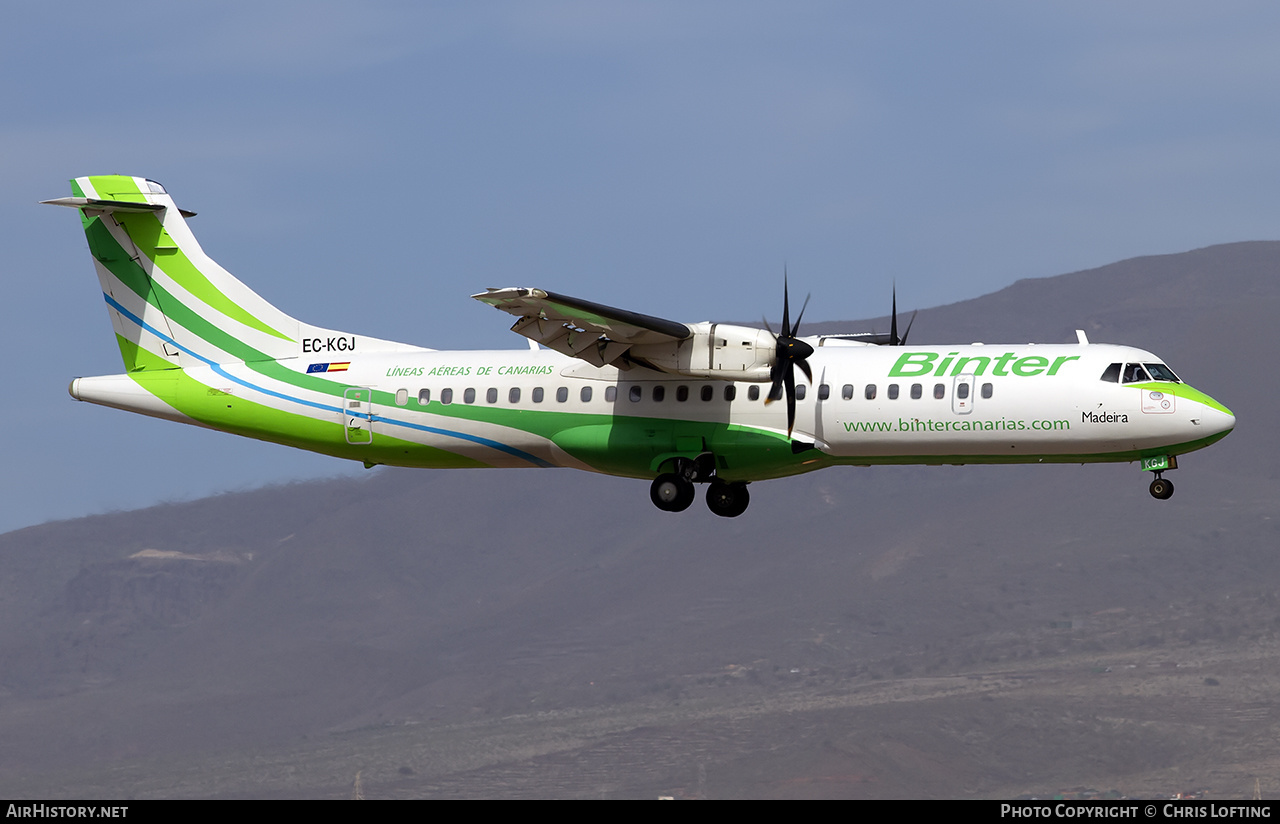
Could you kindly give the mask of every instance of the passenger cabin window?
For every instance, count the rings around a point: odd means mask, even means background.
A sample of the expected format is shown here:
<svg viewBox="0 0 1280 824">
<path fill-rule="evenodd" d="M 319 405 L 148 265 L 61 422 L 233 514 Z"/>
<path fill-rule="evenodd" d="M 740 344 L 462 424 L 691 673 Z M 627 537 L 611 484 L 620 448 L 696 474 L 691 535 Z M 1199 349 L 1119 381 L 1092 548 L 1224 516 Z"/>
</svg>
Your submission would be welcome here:
<svg viewBox="0 0 1280 824">
<path fill-rule="evenodd" d="M 899 388 L 898 384 L 889 384 L 887 394 L 889 399 L 894 400 L 898 399 L 899 393 Z"/>
<path fill-rule="evenodd" d="M 406 406 L 408 402 L 408 389 L 400 389 L 396 391 L 395 402 L 398 406 Z"/>
<path fill-rule="evenodd" d="M 508 397 L 508 402 L 513 405 L 520 403 L 521 393 L 521 389 L 518 387 L 514 387 L 509 390 Z"/>
<path fill-rule="evenodd" d="M 935 399 L 943 399 L 945 396 L 945 384 L 935 384 L 933 391 L 933 395 Z"/>
<path fill-rule="evenodd" d="M 705 385 L 701 387 L 700 396 L 702 401 L 707 402 L 712 400 L 714 393 L 713 387 L 709 385 Z"/>
<path fill-rule="evenodd" d="M 617 394 L 617 386 L 611 385 L 606 387 L 605 392 L 605 398 L 606 402 L 611 403 L 615 402 Z"/>
<path fill-rule="evenodd" d="M 659 384 L 654 386 L 652 390 L 652 398 L 654 402 L 662 402 L 665 398 L 665 387 Z"/>
<path fill-rule="evenodd" d="M 421 389 L 418 395 L 418 404 L 424 406 L 428 405 L 430 401 L 431 389 Z"/>
<path fill-rule="evenodd" d="M 728 402 L 734 401 L 736 397 L 736 385 L 730 384 L 725 386 L 724 391 L 724 400 Z"/>
<path fill-rule="evenodd" d="M 544 389 L 541 387 L 535 387 L 532 391 L 532 399 L 533 403 L 538 404 L 542 403 L 544 398 Z"/>
<path fill-rule="evenodd" d="M 490 404 L 495 404 L 498 400 L 498 392 L 497 388 L 489 388 L 486 393 L 486 402 Z"/>
<path fill-rule="evenodd" d="M 628 397 L 631 402 L 640 402 L 642 395 L 642 388 L 638 385 L 632 385 L 629 389 Z"/>
<path fill-rule="evenodd" d="M 757 385 L 751 385 L 748 389 L 748 401 L 755 401 L 759 400 L 760 392 L 760 387 Z"/>
<path fill-rule="evenodd" d="M 864 393 L 867 400 L 875 400 L 877 393 L 876 385 L 872 384 L 867 385 Z"/>
<path fill-rule="evenodd" d="M 476 393 L 474 388 L 468 388 L 464 390 L 463 399 L 465 404 L 473 404 L 475 401 Z"/>
<path fill-rule="evenodd" d="M 842 388 L 842 398 L 845 400 L 851 400 L 854 395 L 854 386 L 851 384 L 845 384 Z"/>
<path fill-rule="evenodd" d="M 557 387 L 556 394 L 556 402 L 563 403 L 567 402 L 568 396 L 568 387 Z"/>
<path fill-rule="evenodd" d="M 910 391 L 911 399 L 916 400 L 921 399 L 923 391 L 922 385 L 917 383 L 912 385 Z"/>
<path fill-rule="evenodd" d="M 687 385 L 678 385 L 676 391 L 676 400 L 679 402 L 684 402 L 688 400 L 689 393 Z"/>
<path fill-rule="evenodd" d="M 983 384 L 981 388 L 981 397 L 985 399 L 990 399 L 993 395 L 993 384 L 988 382 Z"/>
<path fill-rule="evenodd" d="M 797 383 L 795 387 L 795 396 L 797 400 L 803 400 L 806 396 L 807 390 L 805 384 Z"/>
<path fill-rule="evenodd" d="M 451 404 L 453 400 L 453 390 L 450 388 L 446 388 L 441 391 L 441 395 L 440 399 L 442 404 L 447 405 Z"/>
<path fill-rule="evenodd" d="M 968 399 L 970 395 L 970 384 L 962 382 L 957 385 L 956 390 L 956 394 L 959 399 L 962 400 Z"/>
<path fill-rule="evenodd" d="M 830 395 L 830 386 L 826 384 L 820 384 L 818 390 L 818 400 L 827 400 Z"/>
<path fill-rule="evenodd" d="M 1112 363 L 1106 368 L 1100 379 L 1107 382 L 1118 383 L 1121 370 L 1123 364 L 1117 363 Z"/>
<path fill-rule="evenodd" d="M 584 403 L 590 402 L 592 398 L 592 387 L 588 385 L 589 386 L 583 386 L 580 391 L 580 400 Z"/>
<path fill-rule="evenodd" d="M 781 384 L 775 389 L 771 388 L 769 398 L 773 401 L 777 401 L 782 399 L 784 390 Z"/>
<path fill-rule="evenodd" d="M 1122 382 L 1125 384 L 1148 381 L 1150 379 L 1146 371 L 1141 364 L 1131 363 L 1125 365 L 1122 378 Z"/>
</svg>

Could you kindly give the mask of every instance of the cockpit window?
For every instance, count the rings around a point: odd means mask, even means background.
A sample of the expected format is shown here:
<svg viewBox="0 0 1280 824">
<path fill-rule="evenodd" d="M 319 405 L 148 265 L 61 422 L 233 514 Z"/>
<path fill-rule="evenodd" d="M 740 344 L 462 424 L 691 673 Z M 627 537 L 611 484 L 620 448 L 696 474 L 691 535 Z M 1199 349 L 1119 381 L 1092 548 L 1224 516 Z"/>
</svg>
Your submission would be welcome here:
<svg viewBox="0 0 1280 824">
<path fill-rule="evenodd" d="M 1181 382 L 1174 373 L 1168 367 L 1161 363 L 1146 363 L 1144 366 L 1154 380 L 1178 383 Z"/>
<path fill-rule="evenodd" d="M 1122 365 L 1119 363 L 1111 363 L 1106 369 L 1102 375 L 1101 380 L 1109 382 L 1118 383 Z"/>
<path fill-rule="evenodd" d="M 1146 371 L 1141 364 L 1130 363 L 1125 365 L 1122 382 L 1126 384 L 1130 383 L 1143 382 L 1148 381 L 1149 377 Z"/>
</svg>

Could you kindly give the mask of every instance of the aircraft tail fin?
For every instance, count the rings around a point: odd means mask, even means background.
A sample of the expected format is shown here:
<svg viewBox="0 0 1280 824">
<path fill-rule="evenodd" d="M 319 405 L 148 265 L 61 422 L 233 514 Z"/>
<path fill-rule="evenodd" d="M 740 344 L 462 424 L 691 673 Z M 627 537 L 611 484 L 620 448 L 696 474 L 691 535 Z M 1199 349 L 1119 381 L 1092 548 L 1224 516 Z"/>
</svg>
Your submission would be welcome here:
<svg viewBox="0 0 1280 824">
<path fill-rule="evenodd" d="M 139 177 L 113 175 L 81 177 L 71 181 L 74 196 L 44 202 L 78 209 L 127 371 L 194 366 L 203 363 L 247 362 L 296 356 L 304 330 L 299 322 L 267 302 L 206 255 L 185 222 L 194 213 L 180 210 L 159 183 Z"/>
</svg>

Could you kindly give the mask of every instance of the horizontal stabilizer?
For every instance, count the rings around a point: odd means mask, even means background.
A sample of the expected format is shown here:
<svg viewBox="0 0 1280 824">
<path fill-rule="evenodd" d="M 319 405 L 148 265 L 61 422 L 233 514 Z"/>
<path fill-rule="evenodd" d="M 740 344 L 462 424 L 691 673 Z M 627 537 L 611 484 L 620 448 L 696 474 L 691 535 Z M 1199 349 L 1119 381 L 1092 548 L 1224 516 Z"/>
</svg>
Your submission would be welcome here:
<svg viewBox="0 0 1280 824">
<path fill-rule="evenodd" d="M 164 210 L 167 206 L 152 203 L 94 199 L 83 197 L 63 197 L 49 200 L 41 201 L 41 204 L 93 210 L 108 213 L 120 212 L 129 213 L 156 212 Z M 188 210 L 178 209 L 179 213 L 185 218 L 194 217 L 196 213 Z"/>
</svg>

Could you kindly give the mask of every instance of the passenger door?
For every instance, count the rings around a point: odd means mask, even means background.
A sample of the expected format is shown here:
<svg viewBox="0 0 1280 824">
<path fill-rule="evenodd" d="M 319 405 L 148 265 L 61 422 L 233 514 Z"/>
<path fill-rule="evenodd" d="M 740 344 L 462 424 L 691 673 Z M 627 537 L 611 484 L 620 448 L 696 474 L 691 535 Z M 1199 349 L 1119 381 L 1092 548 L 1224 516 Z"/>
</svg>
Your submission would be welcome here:
<svg viewBox="0 0 1280 824">
<path fill-rule="evenodd" d="M 352 387 L 344 390 L 344 412 L 343 416 L 345 436 L 347 443 L 356 445 L 372 443 L 372 390 L 364 387 Z"/>
</svg>

